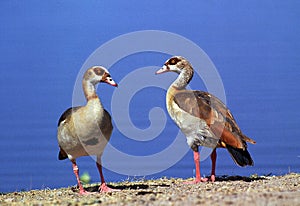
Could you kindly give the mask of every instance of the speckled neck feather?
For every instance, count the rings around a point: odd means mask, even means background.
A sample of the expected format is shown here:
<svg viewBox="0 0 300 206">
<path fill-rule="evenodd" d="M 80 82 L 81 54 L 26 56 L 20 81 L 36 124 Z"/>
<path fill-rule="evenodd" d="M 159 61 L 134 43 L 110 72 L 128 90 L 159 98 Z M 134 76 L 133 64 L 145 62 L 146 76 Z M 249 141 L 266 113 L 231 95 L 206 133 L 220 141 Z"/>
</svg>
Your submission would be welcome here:
<svg viewBox="0 0 300 206">
<path fill-rule="evenodd" d="M 96 89 L 94 84 L 93 84 L 88 80 L 83 79 L 82 83 L 84 94 L 87 100 L 88 101 L 95 98 L 99 98 L 98 97 L 96 93 Z"/>
<path fill-rule="evenodd" d="M 185 89 L 188 84 L 191 80 L 193 76 L 194 70 L 193 72 L 193 68 L 189 65 L 187 65 L 187 66 L 183 68 L 176 80 L 173 82 L 172 86 L 176 88 L 177 89 L 182 90 L 180 89 Z"/>
</svg>

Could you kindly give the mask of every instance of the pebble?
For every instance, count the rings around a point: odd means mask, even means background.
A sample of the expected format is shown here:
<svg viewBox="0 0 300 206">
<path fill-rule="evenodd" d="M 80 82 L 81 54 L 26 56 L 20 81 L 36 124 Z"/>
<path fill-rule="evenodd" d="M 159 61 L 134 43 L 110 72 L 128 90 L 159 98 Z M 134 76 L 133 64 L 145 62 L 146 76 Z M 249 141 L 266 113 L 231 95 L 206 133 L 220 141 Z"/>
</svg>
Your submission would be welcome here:
<svg viewBox="0 0 300 206">
<path fill-rule="evenodd" d="M 249 177 L 241 177 L 237 176 L 233 177 L 220 177 L 219 181 L 212 183 L 210 182 L 193 185 L 186 185 L 182 183 L 188 180 L 173 178 L 169 179 L 165 178 L 154 180 L 142 180 L 130 182 L 128 181 L 110 184 L 116 187 L 124 188 L 121 192 L 107 193 L 97 193 L 86 196 L 82 196 L 78 195 L 77 191 L 74 187 L 50 190 L 51 189 L 41 190 L 34 190 L 26 192 L 19 192 L 4 194 L 0 194 L 0 205 L 10 205 L 15 203 L 29 205 L 98 205 L 100 204 L 104 206 L 109 205 L 202 205 L 288 205 L 297 205 L 300 201 L 300 174 L 293 173 L 282 176 L 263 177 L 256 175 Z M 85 187 L 92 187 L 92 185 L 85 185 Z"/>
</svg>

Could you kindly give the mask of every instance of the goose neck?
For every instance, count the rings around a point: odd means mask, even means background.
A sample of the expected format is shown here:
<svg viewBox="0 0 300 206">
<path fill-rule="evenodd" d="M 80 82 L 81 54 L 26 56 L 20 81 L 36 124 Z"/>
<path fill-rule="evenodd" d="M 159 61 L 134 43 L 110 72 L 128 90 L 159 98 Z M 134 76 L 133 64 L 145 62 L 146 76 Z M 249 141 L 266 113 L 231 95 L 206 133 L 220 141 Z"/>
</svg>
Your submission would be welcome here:
<svg viewBox="0 0 300 206">
<path fill-rule="evenodd" d="M 99 98 L 98 97 L 96 93 L 96 86 L 89 81 L 83 80 L 82 84 L 83 88 L 84 94 L 87 100 L 88 101 L 95 98 Z"/>
<path fill-rule="evenodd" d="M 176 88 L 177 89 L 185 89 L 188 84 L 191 80 L 193 76 L 193 69 L 189 67 L 188 68 L 184 68 L 181 72 L 177 78 L 173 83 L 172 86 Z"/>
</svg>

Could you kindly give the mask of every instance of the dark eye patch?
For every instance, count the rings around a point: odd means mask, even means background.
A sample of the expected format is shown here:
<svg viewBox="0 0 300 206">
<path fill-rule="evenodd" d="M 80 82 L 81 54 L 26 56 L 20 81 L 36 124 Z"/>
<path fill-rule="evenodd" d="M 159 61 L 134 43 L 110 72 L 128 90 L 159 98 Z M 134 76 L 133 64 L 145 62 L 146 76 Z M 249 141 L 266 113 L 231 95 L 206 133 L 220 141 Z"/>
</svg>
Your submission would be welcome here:
<svg viewBox="0 0 300 206">
<path fill-rule="evenodd" d="M 168 65 L 173 65 L 177 64 L 180 60 L 178 58 L 174 57 L 175 58 L 171 58 L 168 63 L 170 64 Z"/>
<path fill-rule="evenodd" d="M 105 71 L 103 69 L 96 67 L 98 68 L 94 68 L 94 71 L 96 75 L 101 76 L 103 75 Z"/>
<path fill-rule="evenodd" d="M 103 81 L 107 80 L 105 79 L 112 76 L 110 74 L 105 72 L 102 76 L 102 81 Z"/>
</svg>

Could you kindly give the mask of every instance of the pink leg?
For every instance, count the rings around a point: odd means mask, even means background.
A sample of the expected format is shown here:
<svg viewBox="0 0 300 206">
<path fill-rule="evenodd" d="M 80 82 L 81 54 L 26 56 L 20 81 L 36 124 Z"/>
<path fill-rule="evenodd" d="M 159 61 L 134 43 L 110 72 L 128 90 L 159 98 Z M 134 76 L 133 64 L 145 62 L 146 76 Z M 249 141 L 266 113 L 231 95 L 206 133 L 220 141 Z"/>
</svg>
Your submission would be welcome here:
<svg viewBox="0 0 300 206">
<path fill-rule="evenodd" d="M 193 181 L 184 182 L 184 184 L 196 184 L 202 182 L 206 182 L 209 180 L 206 178 L 201 178 L 200 169 L 200 157 L 199 152 L 195 152 L 194 150 L 194 159 L 196 170 L 196 179 Z"/>
<path fill-rule="evenodd" d="M 100 157 L 97 157 L 97 161 L 96 163 L 98 170 L 100 174 L 101 182 L 101 186 L 100 184 L 99 191 L 102 192 L 110 192 L 119 191 L 121 190 L 115 189 L 110 188 L 106 185 L 104 177 L 102 170 L 101 159 Z"/>
<path fill-rule="evenodd" d="M 210 179 L 213 183 L 215 180 L 215 175 L 216 161 L 217 156 L 216 149 L 214 149 L 211 155 L 212 167 L 211 171 L 211 175 Z"/>
<path fill-rule="evenodd" d="M 81 195 L 83 195 L 90 194 L 86 191 L 85 191 L 80 181 L 79 174 L 79 169 L 77 165 L 75 160 L 73 160 L 72 163 L 73 171 L 76 177 L 80 192 L 79 190 L 79 194 Z"/>
</svg>

